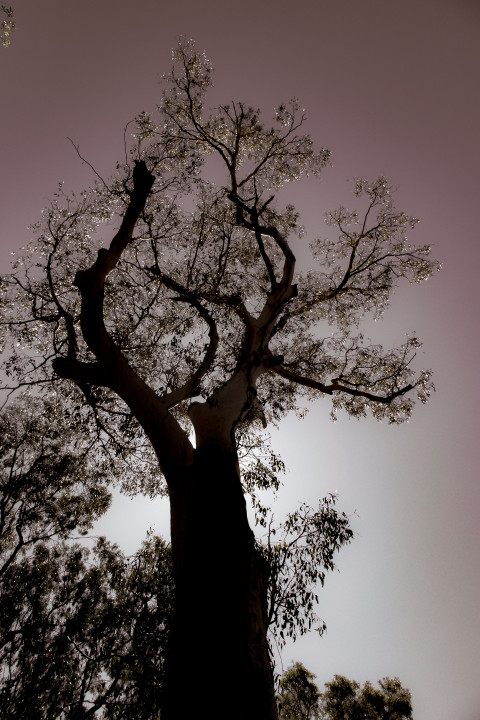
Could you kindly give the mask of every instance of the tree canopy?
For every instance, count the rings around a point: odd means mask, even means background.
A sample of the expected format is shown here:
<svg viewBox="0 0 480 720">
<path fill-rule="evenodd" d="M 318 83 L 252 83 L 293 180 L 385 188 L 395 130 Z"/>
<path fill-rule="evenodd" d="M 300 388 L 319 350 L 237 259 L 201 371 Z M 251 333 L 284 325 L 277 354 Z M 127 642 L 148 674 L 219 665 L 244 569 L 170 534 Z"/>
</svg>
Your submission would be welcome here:
<svg viewBox="0 0 480 720">
<path fill-rule="evenodd" d="M 374 688 L 370 682 L 366 682 L 362 688 L 357 682 L 351 681 L 340 675 L 335 675 L 334 679 L 326 684 L 326 690 L 321 696 L 320 709 L 320 717 L 324 720 L 411 720 L 412 714 L 411 693 L 403 687 L 399 679 L 386 677 L 379 681 L 379 688 Z"/>
<path fill-rule="evenodd" d="M 296 662 L 284 672 L 279 683 L 280 720 L 411 720 L 412 716 L 411 693 L 401 685 L 400 679 L 386 677 L 379 681 L 379 688 L 375 688 L 368 680 L 361 689 L 360 684 L 340 675 L 335 675 L 332 681 L 326 683 L 324 692 L 320 692 L 314 681 L 316 677 L 304 667 L 302 663 Z"/>
<path fill-rule="evenodd" d="M 302 132 L 305 118 L 296 102 L 277 107 L 273 126 L 262 124 L 259 111 L 240 103 L 221 106 L 211 116 L 204 111 L 204 97 L 212 81 L 210 63 L 187 43 L 174 52 L 175 64 L 158 108 L 158 120 L 144 112 L 138 116 L 130 163 L 119 163 L 116 176 L 76 195 L 61 187 L 33 229 L 36 238 L 14 263 L 14 274 L 3 281 L 3 309 L 10 334 L 5 340 L 9 351 L 8 371 L 15 383 L 37 382 L 59 385 L 79 403 L 71 385 L 60 380 L 72 376 L 87 401 L 109 428 L 108 442 L 123 449 L 134 432 L 127 392 L 105 368 L 105 354 L 115 349 L 136 381 L 147 385 L 181 423 L 191 421 L 214 402 L 190 402 L 190 398 L 221 398 L 222 389 L 246 373 L 247 357 L 252 369 L 256 401 L 235 416 L 235 427 L 244 419 L 275 421 L 297 406 L 300 396 L 330 395 L 334 406 L 360 417 L 370 408 L 375 417 L 399 423 L 410 416 L 414 391 L 425 402 L 431 387 L 429 371 L 415 375 L 411 365 L 419 342 L 413 335 L 393 351 L 369 344 L 356 329 L 365 313 L 383 314 L 400 279 L 420 283 L 439 265 L 429 259 L 430 247 L 409 245 L 406 236 L 418 220 L 394 208 L 392 189 L 385 178 L 356 181 L 355 196 L 363 202 L 363 211 L 341 207 L 326 216 L 335 238 L 311 241 L 312 271 L 295 274 L 294 246 L 302 245 L 302 226 L 293 206 L 277 207 L 275 196 L 281 186 L 307 174 L 319 174 L 331 158 L 326 148 L 316 152 L 310 137 Z M 209 178 L 207 156 L 214 154 L 223 163 L 226 176 L 216 185 Z M 118 228 L 109 247 L 98 250 L 109 228 Z"/>
</svg>

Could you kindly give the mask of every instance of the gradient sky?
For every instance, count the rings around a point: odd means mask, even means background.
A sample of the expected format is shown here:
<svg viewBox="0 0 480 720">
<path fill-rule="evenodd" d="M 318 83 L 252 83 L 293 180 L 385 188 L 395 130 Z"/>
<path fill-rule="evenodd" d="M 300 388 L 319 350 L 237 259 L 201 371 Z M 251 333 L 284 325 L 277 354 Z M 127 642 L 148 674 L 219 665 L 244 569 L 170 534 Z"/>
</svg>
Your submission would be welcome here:
<svg viewBox="0 0 480 720">
<path fill-rule="evenodd" d="M 411 240 L 431 244 L 445 268 L 425 285 L 401 288 L 384 320 L 373 327 L 375 341 L 401 342 L 405 331 L 416 329 L 424 344 L 417 366 L 434 367 L 437 392 L 428 405 L 419 407 L 409 423 L 400 427 L 343 418 L 331 424 L 328 399 L 318 400 L 303 423 L 290 418 L 273 437 L 289 469 L 279 505 L 284 509 L 304 500 L 313 504 L 329 491 L 339 490 L 342 509 L 353 515 L 357 539 L 337 557 L 340 572 L 327 577 L 319 611 L 329 628 L 324 639 L 312 634 L 286 649 L 283 664 L 299 659 L 316 674 L 320 687 L 337 672 L 362 682 L 396 674 L 412 692 L 415 720 L 480 720 L 480 490 L 478 277 L 480 260 L 478 225 L 480 149 L 480 5 L 478 0 L 295 0 L 242 0 L 177 0 L 173 4 L 151 0 L 15 0 L 17 28 L 10 47 L 0 52 L 1 111 L 0 269 L 8 270 L 9 253 L 29 241 L 27 225 L 35 220 L 60 179 L 76 190 L 92 180 L 66 138 L 70 136 L 101 173 L 109 176 L 123 151 L 123 127 L 141 110 L 153 108 L 158 97 L 160 75 L 169 70 L 171 50 L 181 33 L 194 38 L 217 68 L 211 104 L 241 99 L 270 113 L 273 107 L 295 95 L 308 112 L 308 128 L 315 140 L 333 151 L 333 167 L 325 171 L 322 180 L 292 188 L 291 200 L 300 208 L 311 237 L 323 233 L 322 212 L 350 199 L 349 177 L 385 174 L 398 188 L 397 205 L 422 220 Z M 169 526 L 165 504 L 119 499 L 103 529 L 133 553 L 149 525 L 164 534 Z"/>
</svg>

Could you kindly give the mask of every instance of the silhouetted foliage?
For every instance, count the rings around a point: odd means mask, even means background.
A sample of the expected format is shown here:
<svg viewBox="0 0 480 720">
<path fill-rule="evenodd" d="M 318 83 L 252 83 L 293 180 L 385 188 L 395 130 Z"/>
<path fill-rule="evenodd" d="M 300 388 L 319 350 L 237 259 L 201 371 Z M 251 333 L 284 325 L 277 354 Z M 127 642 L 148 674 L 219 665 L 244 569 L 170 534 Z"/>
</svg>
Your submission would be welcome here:
<svg viewBox="0 0 480 720">
<path fill-rule="evenodd" d="M 270 571 L 268 589 L 268 626 L 276 640 L 284 643 L 286 637 L 296 638 L 298 634 L 303 635 L 316 625 L 316 629 L 321 635 L 326 628 L 325 622 L 319 619 L 315 611 L 318 600 L 318 583 L 323 586 L 326 571 L 335 569 L 334 553 L 353 538 L 353 532 L 350 527 L 348 517 L 343 513 L 338 513 L 334 507 L 336 500 L 335 495 L 329 495 L 322 500 L 317 511 L 304 504 L 299 509 L 292 513 L 277 527 L 269 523 L 269 531 L 264 543 L 259 542 L 259 548 L 269 565 Z"/>
<path fill-rule="evenodd" d="M 18 562 L 10 566 L 1 582 L 2 613 L 0 623 L 0 702 L 2 717 L 9 720 L 96 718 L 152 720 L 158 716 L 162 702 L 173 590 L 170 568 L 170 551 L 159 538 L 150 537 L 133 558 L 126 558 L 118 548 L 101 538 L 92 551 L 78 545 L 59 541 L 51 544 L 40 542 Z"/>
<path fill-rule="evenodd" d="M 25 396 L 7 407 L 0 416 L 0 579 L 17 557 L 37 543 L 55 537 L 66 539 L 74 531 L 85 534 L 96 519 L 106 511 L 110 503 L 110 495 L 107 489 L 107 468 L 91 454 L 92 441 L 81 434 L 81 417 L 73 417 L 57 402 Z"/>
</svg>

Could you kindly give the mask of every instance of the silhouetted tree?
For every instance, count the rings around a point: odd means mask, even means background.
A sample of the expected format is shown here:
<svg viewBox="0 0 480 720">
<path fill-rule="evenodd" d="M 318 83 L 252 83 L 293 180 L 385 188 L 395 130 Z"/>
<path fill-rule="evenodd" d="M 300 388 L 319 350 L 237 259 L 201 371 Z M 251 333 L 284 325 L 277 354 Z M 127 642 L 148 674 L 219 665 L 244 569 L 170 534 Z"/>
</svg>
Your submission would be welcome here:
<svg viewBox="0 0 480 720">
<path fill-rule="evenodd" d="M 321 694 L 314 681 L 315 676 L 298 661 L 285 671 L 280 679 L 278 696 L 281 720 L 311 720 L 315 718 L 322 720 L 412 720 L 411 694 L 407 689 L 403 688 L 398 678 L 384 678 L 379 681 L 379 688 L 374 688 L 370 682 L 366 682 L 362 689 L 358 683 L 340 675 L 335 675 L 333 680 L 325 684 L 326 690 Z"/>
<path fill-rule="evenodd" d="M 54 543 L 40 542 L 18 562 L 10 566 L 0 584 L 2 609 L 0 624 L 0 703 L 4 720 L 31 720 L 96 718 L 153 720 L 158 717 L 163 700 L 166 656 L 170 626 L 173 589 L 170 568 L 170 550 L 161 539 L 150 537 L 133 558 L 126 558 L 118 548 L 101 538 L 92 551 L 79 545 L 58 541 Z"/>
<path fill-rule="evenodd" d="M 0 703 L 2 718 L 14 720 L 37 718 L 88 718 L 101 709 L 103 718 L 156 718 L 163 692 L 165 660 L 173 593 L 169 548 L 158 538 L 149 537 L 134 558 L 125 558 L 118 548 L 99 538 L 93 551 L 71 540 L 86 534 L 100 515 L 108 509 L 111 499 L 106 487 L 107 468 L 90 452 L 92 443 L 79 432 L 82 420 L 47 399 L 25 396 L 10 405 L 0 414 L 0 657 Z"/>
<path fill-rule="evenodd" d="M 306 669 L 301 662 L 297 662 L 283 673 L 279 683 L 279 713 L 281 720 L 314 720 L 319 717 L 319 703 L 320 693 L 317 686 L 314 681 L 315 675 Z"/>
<path fill-rule="evenodd" d="M 322 720 L 411 720 L 412 714 L 411 694 L 407 689 L 403 688 L 398 678 L 384 678 L 379 681 L 379 689 L 375 688 L 367 681 L 361 690 L 358 683 L 336 674 L 334 679 L 326 685 L 326 691 L 321 694 L 320 707 L 320 716 Z"/>
<path fill-rule="evenodd" d="M 218 659 L 209 706 L 209 717 L 257 720 L 278 717 L 267 643 L 267 594 L 269 567 L 249 527 L 239 469 L 236 439 L 240 433 L 254 435 L 299 406 L 300 397 L 332 396 L 334 413 L 341 408 L 358 418 L 370 410 L 376 418 L 398 423 L 410 417 L 415 392 L 425 402 L 432 388 L 428 370 L 415 375 L 410 366 L 419 343 L 414 335 L 390 352 L 365 341 L 357 326 L 364 313 L 381 314 L 400 278 L 416 283 L 428 277 L 437 265 L 428 259 L 430 248 L 409 246 L 406 235 L 417 221 L 395 208 L 386 178 L 355 182 L 355 197 L 365 205 L 362 213 L 341 208 L 327 216 L 336 238 L 311 243 L 315 268 L 305 274 L 295 272 L 295 251 L 302 245 L 300 220 L 293 207 L 274 200 L 279 187 L 306 174 L 318 174 L 330 160 L 328 150 L 315 151 L 310 136 L 301 133 L 304 118 L 295 102 L 277 107 L 273 126 L 264 125 L 257 110 L 238 102 L 222 105 L 210 116 L 204 109 L 204 97 L 211 83 L 211 65 L 186 42 L 179 47 L 158 108 L 158 118 L 140 113 L 128 163 L 118 165 L 116 176 L 76 196 L 60 189 L 34 228 L 36 239 L 14 265 L 14 274 L 4 280 L 2 309 L 8 332 L 5 339 L 10 389 L 26 383 L 42 383 L 70 403 L 71 412 L 91 411 L 89 421 L 99 445 L 121 472 L 128 463 L 136 469 L 125 481 L 130 490 L 159 491 L 155 460 L 162 471 L 170 497 L 173 570 L 176 588 L 176 618 L 170 666 L 170 705 L 164 717 L 189 718 L 198 711 L 198 699 L 212 684 L 206 650 Z M 217 184 L 219 165 L 203 163 L 208 155 L 215 156 L 226 172 Z M 101 234 L 113 237 L 104 248 Z"/>
</svg>

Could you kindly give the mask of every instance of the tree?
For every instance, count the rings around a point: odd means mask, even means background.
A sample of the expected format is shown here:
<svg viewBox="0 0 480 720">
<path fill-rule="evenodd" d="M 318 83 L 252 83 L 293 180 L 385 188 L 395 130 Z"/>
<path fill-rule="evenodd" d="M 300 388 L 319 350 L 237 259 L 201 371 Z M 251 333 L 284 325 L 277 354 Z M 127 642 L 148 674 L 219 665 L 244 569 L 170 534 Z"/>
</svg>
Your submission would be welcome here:
<svg viewBox="0 0 480 720">
<path fill-rule="evenodd" d="M 319 703 L 320 693 L 317 686 L 314 682 L 315 676 L 303 666 L 301 662 L 297 662 L 283 673 L 279 683 L 280 689 L 279 698 L 280 716 L 281 720 L 313 720 L 319 717 Z"/>
<path fill-rule="evenodd" d="M 403 688 L 398 678 L 391 679 L 387 677 L 379 681 L 379 689 L 374 688 L 370 682 L 366 682 L 361 690 L 359 683 L 352 681 L 341 675 L 335 675 L 333 680 L 325 684 L 325 692 L 320 693 L 314 681 L 315 676 L 304 667 L 301 663 L 297 662 L 284 672 L 279 682 L 279 714 L 281 720 L 310 720 L 315 717 L 324 720 L 411 720 L 412 714 L 411 694 L 407 689 Z"/>
<path fill-rule="evenodd" d="M 407 689 L 403 688 L 398 678 L 383 678 L 379 683 L 381 689 L 376 689 L 367 681 L 361 690 L 358 683 L 336 674 L 334 679 L 326 685 L 326 690 L 321 695 L 320 706 L 321 710 L 320 717 L 324 720 L 411 720 L 412 714 L 411 694 Z"/>
<path fill-rule="evenodd" d="M 166 651 L 169 638 L 173 589 L 170 565 L 170 550 L 160 538 L 149 537 L 133 558 L 126 558 L 117 547 L 100 538 L 92 552 L 80 545 L 58 541 L 54 543 L 38 542 L 32 551 L 10 567 L 1 581 L 2 613 L 0 620 L 0 698 L 3 718 L 10 720 L 49 719 L 70 720 L 94 717 L 115 720 L 136 718 L 150 720 L 158 717 L 163 701 Z"/>
<path fill-rule="evenodd" d="M 411 415 L 414 392 L 425 403 L 431 390 L 430 372 L 415 375 L 411 366 L 419 342 L 413 335 L 391 352 L 369 343 L 355 329 L 365 313 L 381 314 L 400 278 L 419 283 L 438 266 L 428 259 L 430 248 L 409 246 L 405 234 L 417 221 L 395 209 L 387 180 L 357 181 L 354 194 L 366 204 L 362 216 L 343 207 L 327 216 L 338 237 L 312 243 L 317 269 L 295 275 L 295 245 L 301 243 L 299 218 L 293 207 L 274 199 L 281 186 L 309 173 L 318 174 L 330 160 L 326 149 L 315 152 L 310 137 L 302 133 L 304 118 L 295 102 L 277 107 L 273 128 L 261 123 L 259 111 L 234 101 L 208 116 L 202 104 L 211 82 L 211 65 L 188 43 L 180 44 L 158 108 L 158 120 L 141 112 L 131 149 L 131 163 L 120 164 L 113 180 L 100 179 L 89 191 L 67 195 L 62 186 L 34 228 L 37 238 L 14 264 L 14 273 L 3 281 L 3 306 L 9 389 L 38 382 L 69 400 L 72 411 L 88 408 L 100 449 L 121 469 L 135 456 L 135 478 L 127 481 L 130 490 L 158 491 L 150 444 L 168 488 L 171 511 L 172 560 L 176 591 L 168 718 L 190 718 L 212 680 L 205 650 L 218 659 L 215 686 L 211 691 L 209 716 L 257 719 L 278 717 L 266 637 L 269 564 L 258 550 L 248 522 L 239 469 L 236 436 L 254 434 L 298 407 L 300 397 L 332 396 L 334 413 L 341 408 L 358 418 L 369 409 L 375 417 L 399 423 Z M 114 236 L 105 248 L 98 239 L 101 230 Z M 212 181 L 219 169 L 215 157 L 226 172 L 220 184 Z"/>
</svg>

